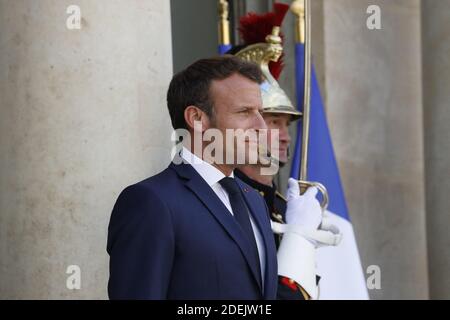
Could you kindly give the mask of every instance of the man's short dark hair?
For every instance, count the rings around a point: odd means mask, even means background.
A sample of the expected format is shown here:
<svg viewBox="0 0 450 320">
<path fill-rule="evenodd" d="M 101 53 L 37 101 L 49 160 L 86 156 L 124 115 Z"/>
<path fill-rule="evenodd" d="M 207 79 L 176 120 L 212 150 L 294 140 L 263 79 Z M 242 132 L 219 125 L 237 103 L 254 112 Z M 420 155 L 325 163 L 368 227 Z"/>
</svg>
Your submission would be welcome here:
<svg viewBox="0 0 450 320">
<path fill-rule="evenodd" d="M 263 82 L 263 76 L 259 67 L 255 64 L 230 55 L 198 60 L 184 70 L 178 73 L 172 78 L 167 95 L 167 103 L 173 128 L 178 129 L 183 128 L 188 129 L 184 117 L 184 112 L 187 107 L 191 105 L 196 106 L 204 111 L 210 118 L 214 117 L 213 103 L 209 93 L 212 80 L 223 80 L 235 74 L 239 74 L 246 78 L 259 84 Z"/>
</svg>

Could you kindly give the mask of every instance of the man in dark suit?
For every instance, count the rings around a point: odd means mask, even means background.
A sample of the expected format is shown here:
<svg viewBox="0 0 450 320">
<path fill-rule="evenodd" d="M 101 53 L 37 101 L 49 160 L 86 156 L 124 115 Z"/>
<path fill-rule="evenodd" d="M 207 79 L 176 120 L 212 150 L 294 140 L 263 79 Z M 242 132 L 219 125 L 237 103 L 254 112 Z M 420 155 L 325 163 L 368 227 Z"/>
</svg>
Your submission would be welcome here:
<svg viewBox="0 0 450 320">
<path fill-rule="evenodd" d="M 108 290 L 110 299 L 275 299 L 277 290 L 277 265 L 276 250 L 267 208 L 259 193 L 232 175 L 237 163 L 221 163 L 205 158 L 204 151 L 207 143 L 203 141 L 200 150 L 184 147 L 174 161 L 161 173 L 128 187 L 120 194 L 112 213 L 109 228 L 107 250 L 110 256 L 110 275 Z M 167 97 L 169 111 L 174 129 L 187 129 L 191 135 L 191 141 L 183 141 L 189 145 L 194 145 L 194 134 L 203 134 L 208 129 L 214 128 L 225 134 L 226 129 L 242 129 L 256 132 L 267 127 L 261 115 L 262 109 L 259 84 L 263 81 L 261 72 L 257 66 L 233 57 L 222 57 L 198 61 L 174 77 L 171 82 Z M 235 140 L 224 143 L 223 156 L 240 154 L 239 148 Z M 247 141 L 244 149 L 248 150 L 251 142 Z"/>
</svg>

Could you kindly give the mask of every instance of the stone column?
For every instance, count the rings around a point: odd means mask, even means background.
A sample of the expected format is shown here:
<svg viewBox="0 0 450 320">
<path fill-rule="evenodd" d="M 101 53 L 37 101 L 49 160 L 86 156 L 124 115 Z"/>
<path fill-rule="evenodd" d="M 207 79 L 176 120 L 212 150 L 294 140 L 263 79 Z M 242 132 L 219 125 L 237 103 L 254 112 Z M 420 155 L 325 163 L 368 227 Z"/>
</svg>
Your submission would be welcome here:
<svg viewBox="0 0 450 320">
<path fill-rule="evenodd" d="M 450 93 L 449 89 L 450 77 L 450 33 L 448 27 L 450 23 L 450 0 L 430 1 L 422 1 L 422 47 L 423 63 L 423 107 L 425 131 L 426 186 L 427 210 L 427 233 L 429 264 L 430 290 L 430 297 L 434 299 L 450 299 L 450 256 L 449 252 L 450 236 L 448 231 L 450 224 L 450 203 L 448 193 L 450 186 Z"/>
<path fill-rule="evenodd" d="M 106 287 L 109 273 L 106 246 L 107 225 L 113 204 L 123 187 L 157 172 L 166 166 L 170 157 L 170 137 L 171 127 L 165 101 L 165 95 L 172 73 L 170 6 L 168 1 L 150 0 L 78 0 L 74 1 L 48 0 L 0 0 L 0 295 L 1 299 L 66 299 L 107 298 Z M 81 270 L 81 290 L 69 290 L 66 286 L 68 265 L 78 265 Z M 81 29 L 69 30 L 65 24 L 69 16 L 66 12 L 69 5 L 77 5 L 81 10 Z"/>
<path fill-rule="evenodd" d="M 325 63 L 326 101 L 328 118 L 351 217 L 353 222 L 362 260 L 363 266 L 378 265 L 381 269 L 381 290 L 369 290 L 371 298 L 384 298 L 415 299 L 428 297 L 428 279 L 425 216 L 422 95 L 420 4 L 419 0 L 324 0 Z M 366 12 L 369 5 L 378 5 L 381 10 L 381 30 L 369 30 L 365 23 L 369 16 Z M 445 26 L 444 17 L 446 10 L 442 12 L 441 26 Z M 442 63 L 435 63 L 436 71 L 442 68 Z M 443 104 L 443 95 L 438 98 Z M 435 5 L 441 1 L 432 1 Z"/>
</svg>

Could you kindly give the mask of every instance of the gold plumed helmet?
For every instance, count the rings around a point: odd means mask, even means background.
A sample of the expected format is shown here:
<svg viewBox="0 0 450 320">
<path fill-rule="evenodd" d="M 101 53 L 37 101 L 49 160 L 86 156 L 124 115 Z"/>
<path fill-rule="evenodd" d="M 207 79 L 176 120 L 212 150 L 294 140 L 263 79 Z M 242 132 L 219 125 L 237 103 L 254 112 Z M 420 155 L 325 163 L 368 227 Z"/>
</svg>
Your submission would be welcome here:
<svg viewBox="0 0 450 320">
<path fill-rule="evenodd" d="M 261 69 L 264 76 L 265 80 L 260 86 L 262 98 L 263 112 L 266 113 L 287 114 L 291 115 L 293 120 L 297 120 L 303 115 L 294 106 L 289 98 L 272 75 L 269 69 L 269 64 L 271 61 L 276 62 L 279 60 L 283 52 L 282 41 L 280 34 L 280 26 L 276 26 L 272 28 L 272 33 L 267 36 L 264 43 L 258 43 L 245 47 L 234 55 L 244 60 L 256 63 Z"/>
</svg>

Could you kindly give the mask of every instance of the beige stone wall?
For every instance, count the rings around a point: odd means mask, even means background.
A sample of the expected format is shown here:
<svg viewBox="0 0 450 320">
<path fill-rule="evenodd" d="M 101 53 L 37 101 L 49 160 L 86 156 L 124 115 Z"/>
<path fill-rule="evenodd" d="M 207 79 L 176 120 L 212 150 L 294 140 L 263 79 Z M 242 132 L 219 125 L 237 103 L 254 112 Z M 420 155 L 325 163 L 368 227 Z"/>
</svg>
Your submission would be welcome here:
<svg viewBox="0 0 450 320">
<path fill-rule="evenodd" d="M 114 201 L 123 187 L 157 172 L 167 165 L 170 155 L 170 123 L 165 104 L 165 93 L 172 74 L 170 15 L 169 2 L 156 0 L 80 0 L 75 2 L 81 7 L 82 30 L 67 30 L 66 25 L 66 8 L 75 1 L 45 0 L 0 0 L 0 293 L 0 298 L 101 298 L 106 298 L 106 285 L 108 277 L 108 261 L 106 250 L 107 224 Z M 78 265 L 81 269 L 81 290 L 70 291 L 66 287 L 67 265 Z"/>
<path fill-rule="evenodd" d="M 363 265 L 380 265 L 382 290 L 370 290 L 371 298 L 410 298 L 428 298 L 428 282 L 425 217 L 422 95 L 420 5 L 419 0 L 324 0 L 325 40 L 325 65 L 328 117 L 348 202 L 349 209 L 355 229 Z M 366 8 L 372 4 L 380 5 L 382 30 L 369 30 L 366 26 Z"/>
<path fill-rule="evenodd" d="M 423 82 L 425 139 L 427 216 L 430 292 L 430 297 L 434 299 L 450 299 L 450 253 L 449 249 L 450 235 L 448 231 L 450 223 L 450 202 L 448 194 L 450 187 L 450 63 L 450 0 L 422 0 L 422 30 Z"/>
</svg>

